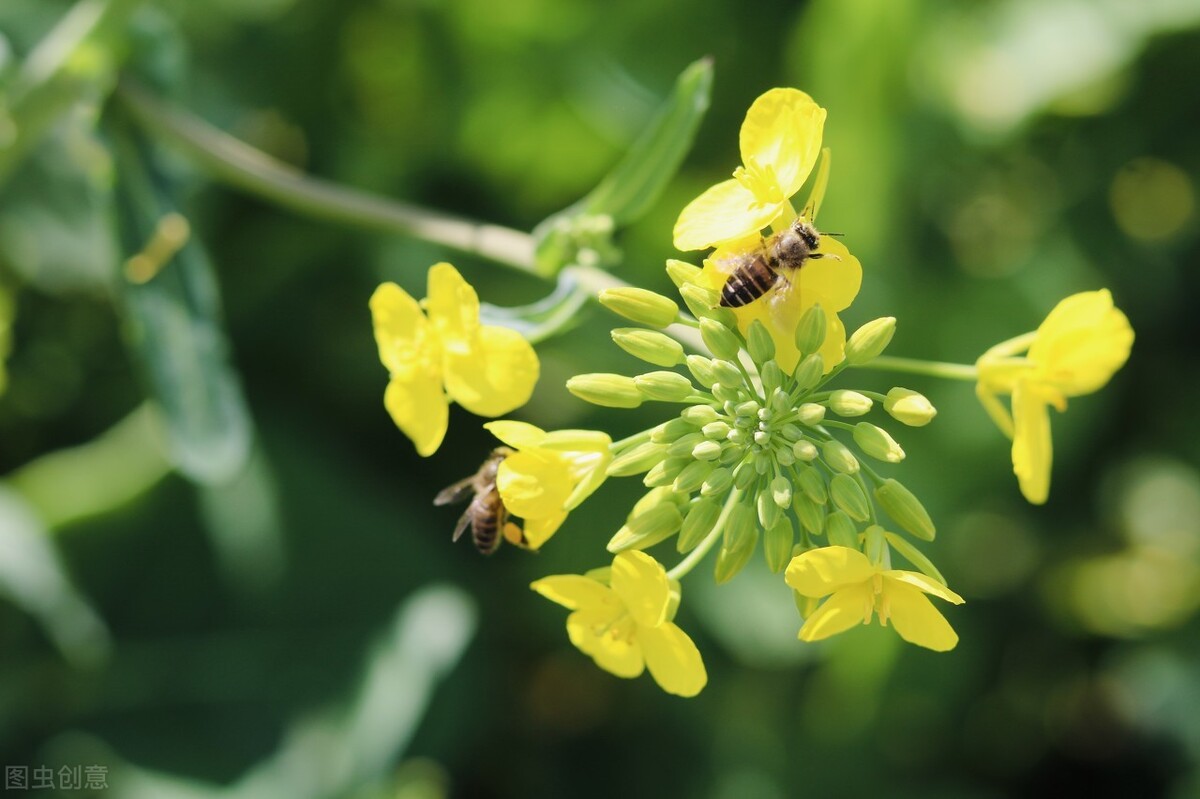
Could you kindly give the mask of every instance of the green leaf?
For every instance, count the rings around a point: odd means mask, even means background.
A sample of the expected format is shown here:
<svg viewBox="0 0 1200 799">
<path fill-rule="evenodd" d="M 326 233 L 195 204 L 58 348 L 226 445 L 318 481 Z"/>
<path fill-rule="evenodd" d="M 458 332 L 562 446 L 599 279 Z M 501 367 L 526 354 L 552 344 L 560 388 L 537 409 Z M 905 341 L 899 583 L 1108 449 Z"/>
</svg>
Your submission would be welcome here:
<svg viewBox="0 0 1200 799">
<path fill-rule="evenodd" d="M 179 219 L 174 188 L 148 143 L 120 124 L 114 126 L 119 180 L 117 188 L 118 219 L 123 250 L 130 255 L 152 255 L 150 268 L 133 281 L 128 267 L 115 281 L 130 351 L 140 366 L 150 393 L 162 412 L 173 462 L 185 475 L 201 483 L 221 483 L 234 476 L 244 464 L 250 450 L 251 425 L 239 381 L 230 363 L 215 275 L 200 243 L 182 233 L 182 246 L 163 246 L 163 222 Z"/>
<path fill-rule="evenodd" d="M 665 186 L 673 177 L 691 146 L 700 122 L 709 107 L 713 71 L 711 59 L 705 58 L 693 63 L 681 73 L 670 96 L 660 108 L 654 119 L 633 144 L 624 157 L 594 189 L 576 203 L 546 219 L 535 228 L 533 234 L 538 243 L 535 258 L 538 272 L 549 275 L 572 263 L 590 266 L 601 266 L 616 262 L 617 252 L 611 240 L 613 229 L 634 221 L 654 203 Z"/>
</svg>

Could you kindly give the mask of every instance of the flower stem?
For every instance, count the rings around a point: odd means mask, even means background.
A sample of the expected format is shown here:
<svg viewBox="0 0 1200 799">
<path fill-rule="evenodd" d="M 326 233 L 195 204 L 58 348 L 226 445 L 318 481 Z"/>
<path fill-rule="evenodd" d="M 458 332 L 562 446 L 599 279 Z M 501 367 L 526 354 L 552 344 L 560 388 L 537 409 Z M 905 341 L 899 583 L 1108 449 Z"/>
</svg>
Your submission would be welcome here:
<svg viewBox="0 0 1200 799">
<path fill-rule="evenodd" d="M 690 572 L 710 551 L 722 534 L 729 516 L 736 505 L 741 493 L 740 489 L 734 488 L 730 492 L 718 518 L 713 528 L 703 540 L 681 561 L 677 565 L 667 572 L 667 577 L 674 580 L 680 580 Z"/>
<path fill-rule="evenodd" d="M 974 365 L 957 364 L 908 358 L 903 358 L 887 356 L 880 356 L 860 366 L 866 368 L 895 371 L 957 380 L 974 381 L 978 379 L 978 371 Z"/>
</svg>

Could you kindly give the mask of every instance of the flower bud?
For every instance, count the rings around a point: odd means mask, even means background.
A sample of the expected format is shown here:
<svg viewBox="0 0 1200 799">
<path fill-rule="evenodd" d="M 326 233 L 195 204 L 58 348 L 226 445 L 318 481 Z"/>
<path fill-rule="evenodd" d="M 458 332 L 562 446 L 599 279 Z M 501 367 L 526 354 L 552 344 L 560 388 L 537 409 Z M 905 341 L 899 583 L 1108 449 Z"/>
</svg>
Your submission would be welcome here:
<svg viewBox="0 0 1200 799">
<path fill-rule="evenodd" d="M 696 319 L 711 318 L 715 307 L 719 307 L 719 297 L 716 292 L 694 283 L 688 282 L 679 287 L 680 295 L 688 309 Z"/>
<path fill-rule="evenodd" d="M 834 511 L 828 515 L 825 521 L 825 532 L 830 545 L 842 546 L 854 549 L 858 549 L 858 534 L 857 529 L 850 517 L 840 511 Z"/>
<path fill-rule="evenodd" d="M 888 393 L 884 402 L 884 408 L 892 417 L 906 425 L 914 427 L 920 427 L 926 425 L 936 416 L 937 412 L 928 399 L 920 393 L 899 387 L 893 387 Z"/>
<path fill-rule="evenodd" d="M 747 349 L 754 364 L 764 364 L 775 356 L 775 344 L 765 325 L 760 320 L 755 319 L 748 326 L 746 335 Z"/>
<path fill-rule="evenodd" d="M 791 423 L 787 423 L 780 429 L 780 434 L 787 442 L 797 442 L 802 439 L 803 435 L 799 427 Z"/>
<path fill-rule="evenodd" d="M 795 343 L 797 348 L 803 356 L 817 352 L 824 342 L 826 331 L 826 318 L 823 310 L 818 303 L 807 309 L 801 317 L 795 332 Z"/>
<path fill-rule="evenodd" d="M 822 532 L 825 516 L 822 506 L 815 502 L 802 491 L 794 492 L 793 499 L 793 509 L 805 530 L 814 535 L 818 535 Z"/>
<path fill-rule="evenodd" d="M 725 440 L 728 435 L 731 431 L 729 424 L 722 420 L 716 420 L 704 425 L 701 429 L 703 435 L 711 440 Z"/>
<path fill-rule="evenodd" d="M 673 457 L 681 457 L 690 458 L 693 448 L 698 444 L 705 440 L 703 434 L 693 428 L 690 428 L 691 432 L 679 437 L 669 445 L 667 452 L 668 456 Z"/>
<path fill-rule="evenodd" d="M 793 376 L 801 391 L 807 391 L 818 385 L 824 374 L 824 365 L 822 356 L 818 353 L 813 353 L 801 360 L 796 368 Z"/>
<path fill-rule="evenodd" d="M 771 492 L 765 491 L 758 494 L 755 499 L 757 511 L 757 516 L 760 526 L 764 529 L 768 529 L 775 524 L 781 515 L 781 509 L 774 501 Z"/>
<path fill-rule="evenodd" d="M 681 418 L 693 425 L 702 426 L 720 419 L 719 413 L 712 407 L 708 405 L 694 405 L 686 408 L 679 414 Z"/>
<path fill-rule="evenodd" d="M 716 358 L 723 360 L 731 360 L 736 359 L 741 348 L 741 344 L 736 334 L 729 328 L 711 319 L 700 319 L 700 332 L 705 345 Z"/>
<path fill-rule="evenodd" d="M 712 363 L 712 372 L 716 380 L 723 385 L 731 387 L 736 387 L 740 385 L 745 381 L 742 373 L 734 363 L 726 360 L 714 360 Z"/>
<path fill-rule="evenodd" d="M 883 317 L 867 323 L 854 332 L 845 346 L 845 360 L 852 365 L 861 365 L 880 355 L 886 348 L 890 342 L 895 332 L 896 321 L 895 317 Z"/>
<path fill-rule="evenodd" d="M 600 406 L 619 408 L 636 408 L 643 402 L 643 396 L 632 378 L 623 375 L 604 373 L 590 373 L 575 376 L 568 380 L 566 386 L 569 392 L 583 400 Z"/>
<path fill-rule="evenodd" d="M 684 357 L 683 347 L 679 342 L 659 332 L 637 328 L 618 328 L 611 331 L 612 340 L 626 352 L 642 360 L 655 365 L 667 367 L 675 366 L 683 361 Z"/>
<path fill-rule="evenodd" d="M 669 486 L 653 488 L 637 500 L 627 516 L 627 521 L 644 513 L 665 502 L 675 502 L 679 495 Z"/>
<path fill-rule="evenodd" d="M 677 542 L 677 550 L 682 553 L 692 550 L 711 531 L 720 515 L 721 505 L 713 499 L 701 499 L 691 504 L 687 512 L 682 524 Z"/>
<path fill-rule="evenodd" d="M 673 484 L 675 491 L 684 494 L 690 493 L 701 487 L 705 481 L 715 468 L 714 464 L 706 460 L 694 460 L 682 469 Z"/>
<path fill-rule="evenodd" d="M 846 446 L 836 439 L 832 439 L 822 444 L 822 454 L 825 461 L 834 470 L 847 474 L 856 474 L 860 468 L 858 460 Z"/>
<path fill-rule="evenodd" d="M 813 467 L 804 467 L 799 470 L 798 483 L 802 491 L 814 502 L 820 505 L 824 505 L 828 498 L 825 480 L 817 469 Z"/>
<path fill-rule="evenodd" d="M 602 290 L 598 296 L 599 302 L 610 310 L 630 320 L 653 327 L 661 328 L 666 327 L 675 322 L 679 314 L 678 305 L 669 298 L 648 290 L 632 287 L 622 287 Z"/>
<path fill-rule="evenodd" d="M 891 463 L 897 463 L 903 460 L 905 456 L 904 451 L 886 430 L 866 422 L 860 422 L 855 427 L 853 433 L 854 440 L 861 450 L 868 455 L 879 460 Z"/>
<path fill-rule="evenodd" d="M 790 466 L 795 463 L 795 457 L 790 447 L 785 444 L 776 444 L 773 448 L 774 457 L 781 466 Z"/>
<path fill-rule="evenodd" d="M 692 462 L 690 458 L 672 457 L 664 460 L 652 467 L 643 478 L 643 484 L 648 487 L 659 487 L 671 484 L 685 466 Z"/>
<path fill-rule="evenodd" d="M 830 482 L 830 498 L 835 505 L 853 519 L 857 521 L 866 521 L 870 515 L 870 505 L 867 497 L 856 479 L 846 474 L 836 474 Z"/>
<path fill-rule="evenodd" d="M 703 461 L 711 461 L 719 458 L 723 450 L 722 444 L 717 441 L 709 439 L 695 445 L 691 452 L 693 458 Z M 713 424 L 723 424 L 719 422 Z"/>
<path fill-rule="evenodd" d="M 773 392 L 779 389 L 783 381 L 783 373 L 781 368 L 775 360 L 771 359 L 764 362 L 760 368 L 760 375 L 765 391 L 769 392 Z"/>
<path fill-rule="evenodd" d="M 814 403 L 809 402 L 801 404 L 797 410 L 798 421 L 807 426 L 815 426 L 824 421 L 826 410 L 824 406 Z"/>
<path fill-rule="evenodd" d="M 695 394 L 696 389 L 688 378 L 675 372 L 669 371 L 656 371 L 634 377 L 635 386 L 645 399 L 663 401 L 683 401 Z"/>
<path fill-rule="evenodd" d="M 792 485 L 790 480 L 783 476 L 779 475 L 773 479 L 770 485 L 771 495 L 775 504 L 782 508 L 786 508 L 791 504 L 792 494 Z"/>
<path fill-rule="evenodd" d="M 854 417 L 864 415 L 871 410 L 873 403 L 870 398 L 856 391 L 839 389 L 831 392 L 828 402 L 829 409 L 843 417 Z"/>
<path fill-rule="evenodd" d="M 771 527 L 766 529 L 763 542 L 764 546 L 764 554 L 769 570 L 774 573 L 780 573 L 785 569 L 791 558 L 795 534 L 792 523 L 788 517 L 783 516 Z"/>
<path fill-rule="evenodd" d="M 721 465 L 726 466 L 732 466 L 740 461 L 744 455 L 744 451 L 742 447 L 736 446 L 728 446 L 723 449 L 718 460 Z"/>
<path fill-rule="evenodd" d="M 682 436 L 697 432 L 696 427 L 682 416 L 663 422 L 651 430 L 651 441 L 657 443 L 668 443 L 673 442 Z"/>
<path fill-rule="evenodd" d="M 685 283 L 695 282 L 702 270 L 692 264 L 675 259 L 668 259 L 666 262 L 666 271 L 668 275 L 677 288 L 681 288 Z"/>
<path fill-rule="evenodd" d="M 873 492 L 881 507 L 900 527 L 916 537 L 929 541 L 935 540 L 936 530 L 928 513 L 919 500 L 905 487 L 894 479 L 888 479 Z"/>
<path fill-rule="evenodd" d="M 818 455 L 818 451 L 816 447 L 812 442 L 805 440 L 799 440 L 794 443 L 792 447 L 793 454 L 797 460 L 805 462 L 810 462 L 816 459 Z"/>
<path fill-rule="evenodd" d="M 946 586 L 946 581 L 942 574 L 930 560 L 906 539 L 896 533 L 885 532 L 884 536 L 890 545 L 921 572 Z"/>
<path fill-rule="evenodd" d="M 716 399 L 724 403 L 728 403 L 732 404 L 741 401 L 744 397 L 744 392 L 736 387 L 730 386 L 717 382 L 712 385 L 711 390 Z"/>
<path fill-rule="evenodd" d="M 611 539 L 607 546 L 608 552 L 617 553 L 632 549 L 644 549 L 661 542 L 679 530 L 682 523 L 682 516 L 678 507 L 674 502 L 662 502 L 647 510 L 630 518 Z"/>
<path fill-rule="evenodd" d="M 736 488 L 744 491 L 757 480 L 758 475 L 753 460 L 745 460 L 734 469 L 734 484 Z"/>
<path fill-rule="evenodd" d="M 701 495 L 706 497 L 723 495 L 733 484 L 733 473 L 729 468 L 721 467 L 712 471 L 705 480 L 701 488 Z"/>
<path fill-rule="evenodd" d="M 754 512 L 746 504 L 738 503 L 731 511 L 726 521 L 723 533 L 722 545 L 719 551 L 715 567 L 715 579 L 718 584 L 729 582 L 747 563 L 757 543 L 758 531 Z"/>
<path fill-rule="evenodd" d="M 878 525 L 870 525 L 864 532 L 864 553 L 872 564 L 883 567 L 887 567 L 886 557 L 887 551 L 883 528 Z"/>
<path fill-rule="evenodd" d="M 667 447 L 663 444 L 652 442 L 645 442 L 630 449 L 612 460 L 606 471 L 609 476 L 622 477 L 643 473 L 666 458 Z"/>
<path fill-rule="evenodd" d="M 692 374 L 696 381 L 706 388 L 711 388 L 716 381 L 713 371 L 713 361 L 703 356 L 693 354 L 689 355 L 685 358 L 685 363 L 688 369 Z"/>
</svg>

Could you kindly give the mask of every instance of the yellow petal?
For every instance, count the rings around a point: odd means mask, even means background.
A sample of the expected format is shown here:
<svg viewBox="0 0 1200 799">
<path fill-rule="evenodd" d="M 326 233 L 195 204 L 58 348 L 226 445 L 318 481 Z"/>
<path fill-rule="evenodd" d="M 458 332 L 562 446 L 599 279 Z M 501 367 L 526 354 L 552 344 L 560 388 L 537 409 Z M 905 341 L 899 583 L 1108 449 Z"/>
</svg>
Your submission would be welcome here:
<svg viewBox="0 0 1200 799">
<path fill-rule="evenodd" d="M 807 620 L 799 632 L 799 639 L 806 641 L 817 641 L 845 631 L 858 624 L 862 624 L 869 620 L 868 609 L 872 607 L 874 598 L 871 586 L 865 583 L 844 586 L 826 600 Z"/>
<path fill-rule="evenodd" d="M 640 676 L 645 666 L 640 646 L 634 637 L 632 620 L 626 618 L 624 623 L 617 622 L 615 617 L 606 610 L 580 610 L 572 613 L 567 620 L 567 629 L 570 640 L 578 649 L 592 657 L 599 667 L 619 677 L 632 678 Z"/>
<path fill-rule="evenodd" d="M 686 251 L 704 249 L 720 243 L 738 239 L 765 228 L 782 213 L 784 206 L 781 202 L 762 203 L 738 181 L 730 179 L 711 187 L 684 208 L 674 227 L 674 244 L 677 249 Z"/>
<path fill-rule="evenodd" d="M 559 529 L 567 517 L 567 513 L 563 510 L 546 516 L 525 519 L 523 529 L 526 547 L 537 550 Z"/>
<path fill-rule="evenodd" d="M 420 456 L 429 456 L 437 450 L 443 440 L 448 424 L 448 404 L 439 375 L 428 370 L 413 369 L 402 377 L 398 375 L 392 378 L 385 391 L 384 404 L 392 419 L 404 434 L 412 440 Z"/>
<path fill-rule="evenodd" d="M 862 281 L 862 265 L 838 239 L 826 236 L 821 238 L 818 252 L 833 256 L 804 262 L 797 280 L 800 298 L 805 308 L 819 302 L 826 312 L 837 312 L 848 308 L 853 302 L 860 290 Z"/>
<path fill-rule="evenodd" d="M 888 570 L 883 572 L 884 578 L 905 583 L 928 593 L 955 604 L 964 604 L 963 598 L 939 582 L 921 573 L 904 570 Z"/>
<path fill-rule="evenodd" d="M 664 569 L 654 558 L 640 551 L 629 551 L 618 554 L 613 560 L 611 586 L 638 624 L 644 627 L 657 627 L 665 621 L 670 599 L 670 585 Z"/>
<path fill-rule="evenodd" d="M 1012 409 L 1014 420 L 1014 435 L 1012 449 L 1013 467 L 1023 494 L 1028 501 L 1034 504 L 1043 504 L 1048 497 L 1052 459 L 1052 446 L 1048 406 L 1030 385 L 1023 381 L 1016 384 L 1012 397 Z"/>
<path fill-rule="evenodd" d="M 479 329 L 479 302 L 475 290 L 467 283 L 453 266 L 443 262 L 431 267 L 428 273 L 426 307 L 431 322 L 445 346 L 450 349 L 468 346 Z"/>
<path fill-rule="evenodd" d="M 510 420 L 503 420 L 486 423 L 482 426 L 505 444 L 517 450 L 531 449 L 540 446 L 547 436 L 546 432 L 531 424 Z"/>
<path fill-rule="evenodd" d="M 903 583 L 887 581 L 884 590 L 884 600 L 888 605 L 889 620 L 903 639 L 911 643 L 937 651 L 948 651 L 958 643 L 958 636 L 944 617 L 921 591 Z"/>
<path fill-rule="evenodd" d="M 539 361 L 533 348 L 525 338 L 514 330 L 497 326 L 483 326 L 469 346 L 446 346 L 444 358 L 446 388 L 451 397 L 466 409 L 478 415 L 496 417 L 522 406 L 529 400 L 539 375 Z"/>
<path fill-rule="evenodd" d="M 557 517 L 564 514 L 564 504 L 571 493 L 572 487 L 562 459 L 558 455 L 539 450 L 526 450 L 511 454 L 503 460 L 497 470 L 496 485 L 509 512 L 526 520 Z M 526 536 L 530 538 L 530 529 L 526 526 Z"/>
<path fill-rule="evenodd" d="M 600 431 L 581 429 L 566 429 L 553 431 L 547 434 L 540 446 L 550 449 L 566 452 L 575 451 L 589 451 L 596 452 L 607 451 L 612 442 L 610 437 L 605 433 Z"/>
<path fill-rule="evenodd" d="M 699 651 L 690 637 L 676 625 L 668 622 L 656 627 L 638 627 L 637 639 L 641 647 L 647 668 L 661 688 L 668 693 L 685 697 L 696 696 L 707 683 L 707 674 Z"/>
<path fill-rule="evenodd" d="M 531 584 L 531 589 L 553 602 L 572 610 L 607 607 L 615 613 L 621 610 L 620 602 L 612 590 L 596 580 L 580 575 L 569 574 L 547 576 Z"/>
<path fill-rule="evenodd" d="M 426 319 L 416 300 L 396 284 L 389 282 L 379 285 L 372 295 L 369 305 L 372 314 L 375 336 L 381 361 L 393 375 L 405 373 L 424 361 L 435 363 L 440 360 L 440 350 L 435 336 L 431 336 Z"/>
<path fill-rule="evenodd" d="M 1134 336 L 1127 317 L 1114 306 L 1108 289 L 1071 295 L 1059 303 L 1038 329 L 1036 338 L 1030 348 L 1028 357 L 1037 364 L 1038 379 L 1049 383 L 1067 396 L 1076 396 L 1100 389 L 1128 359 Z"/>
<path fill-rule="evenodd" d="M 829 546 L 807 551 L 793 558 L 787 568 L 785 578 L 787 584 L 804 596 L 815 598 L 824 597 L 847 586 L 868 581 L 877 571 L 870 563 L 864 554 L 856 550 L 840 546 Z"/>
<path fill-rule="evenodd" d="M 826 111 L 814 102 L 810 96 L 796 89 L 776 88 L 765 93 L 756 99 L 748 111 L 740 131 L 740 147 L 743 163 L 749 167 L 754 164 L 771 168 L 785 197 L 791 197 L 799 190 L 811 172 L 820 152 Z"/>
</svg>

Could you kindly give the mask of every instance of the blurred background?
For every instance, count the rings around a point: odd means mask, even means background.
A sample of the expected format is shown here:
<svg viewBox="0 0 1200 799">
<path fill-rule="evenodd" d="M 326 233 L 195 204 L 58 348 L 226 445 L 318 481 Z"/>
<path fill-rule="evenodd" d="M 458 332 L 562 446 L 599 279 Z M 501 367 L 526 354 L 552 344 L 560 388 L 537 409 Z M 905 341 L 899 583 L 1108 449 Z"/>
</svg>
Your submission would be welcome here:
<svg viewBox="0 0 1200 799">
<path fill-rule="evenodd" d="M 148 0 L 125 16 L 117 3 L 7 0 L 0 6 L 0 619 L 0 763 L 32 770 L 59 767 L 103 766 L 112 797 L 485 797 L 650 795 L 716 797 L 1200 796 L 1200 414 L 1193 298 L 1200 295 L 1196 174 L 1200 173 L 1200 6 L 1190 0 L 996 0 L 967 4 L 849 0 L 781 3 L 422 0 Z M 547 283 L 427 243 L 299 215 L 218 184 L 107 103 L 116 66 L 137 73 L 159 96 L 303 171 L 404 201 L 526 230 L 585 194 L 624 153 L 688 63 L 708 54 L 715 62 L 712 107 L 679 174 L 641 220 L 619 232 L 620 278 L 666 292 L 671 225 L 683 204 L 738 165 L 737 130 L 749 102 L 771 86 L 801 87 L 827 108 L 833 170 L 821 227 L 841 232 L 866 269 L 863 292 L 844 318 L 849 328 L 886 313 L 900 319 L 890 353 L 969 363 L 990 345 L 1033 328 L 1064 295 L 1108 286 L 1138 333 L 1131 361 L 1106 389 L 1054 417 L 1055 467 L 1049 504 L 1027 506 L 1011 473 L 1008 443 L 979 407 L 971 385 L 871 372 L 856 384 L 923 390 L 941 411 L 934 425 L 899 432 L 910 458 L 891 470 L 925 500 L 941 533 L 927 551 L 968 604 L 947 612 L 962 641 L 951 655 L 920 651 L 874 625 L 817 646 L 800 644 L 790 594 L 760 561 L 716 592 L 708 565 L 688 578 L 680 621 L 703 651 L 711 682 L 694 701 L 665 696 L 648 677 L 625 682 L 600 671 L 566 641 L 563 612 L 527 590 L 533 578 L 601 566 L 603 547 L 640 491 L 639 480 L 611 479 L 538 556 L 507 547 L 490 559 L 449 540 L 459 510 L 430 505 L 436 491 L 473 471 L 492 445 L 478 419 L 455 407 L 442 451 L 423 461 L 389 420 L 366 301 L 379 281 L 394 280 L 421 297 L 428 265 L 451 259 L 489 302 L 520 305 L 546 295 Z M 590 306 L 572 335 L 539 346 L 544 372 L 533 402 L 513 416 L 547 427 L 601 427 L 619 438 L 663 420 L 664 405 L 609 413 L 572 398 L 562 386 L 572 373 L 637 369 L 607 338 L 615 319 Z M 174 267 L 144 286 L 120 274 L 167 210 L 185 215 L 193 235 Z M 33 83 L 69 19 L 99 26 L 50 85 Z"/>
</svg>

